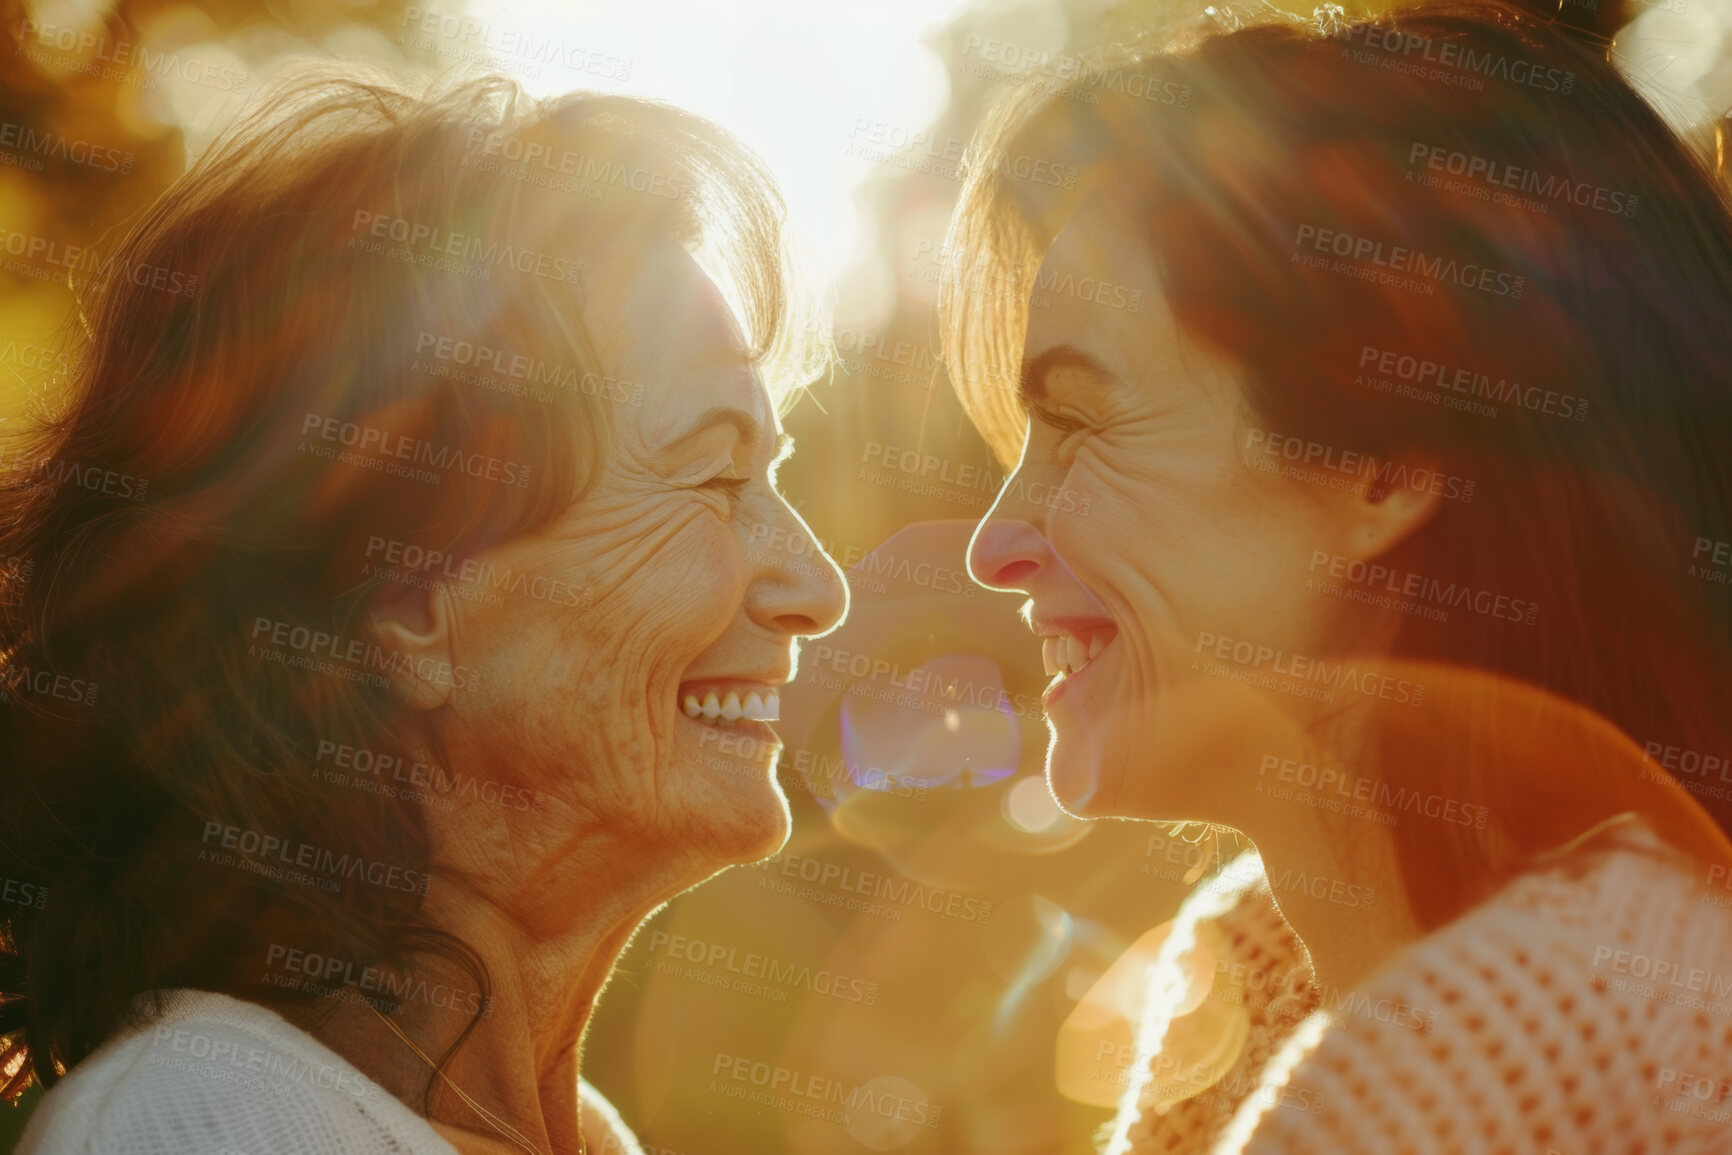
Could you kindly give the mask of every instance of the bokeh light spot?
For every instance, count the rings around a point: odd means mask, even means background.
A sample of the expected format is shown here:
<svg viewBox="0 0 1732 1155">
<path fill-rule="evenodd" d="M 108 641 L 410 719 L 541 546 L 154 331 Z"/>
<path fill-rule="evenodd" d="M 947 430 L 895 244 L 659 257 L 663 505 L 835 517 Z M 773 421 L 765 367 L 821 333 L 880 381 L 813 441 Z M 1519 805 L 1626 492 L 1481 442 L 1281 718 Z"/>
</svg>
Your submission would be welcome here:
<svg viewBox="0 0 1732 1155">
<path fill-rule="evenodd" d="M 1024 833 L 1037 834 L 1045 833 L 1065 820 L 1043 776 L 1028 776 L 1014 783 L 1003 797 L 1004 818 L 1014 827 Z"/>
</svg>

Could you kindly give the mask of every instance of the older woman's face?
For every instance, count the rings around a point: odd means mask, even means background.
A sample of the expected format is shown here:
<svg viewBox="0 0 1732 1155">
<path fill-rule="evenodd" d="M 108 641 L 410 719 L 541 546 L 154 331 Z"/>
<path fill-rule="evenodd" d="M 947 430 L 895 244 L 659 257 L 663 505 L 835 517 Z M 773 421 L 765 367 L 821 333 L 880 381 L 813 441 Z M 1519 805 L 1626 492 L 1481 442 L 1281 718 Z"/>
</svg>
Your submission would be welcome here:
<svg viewBox="0 0 1732 1155">
<path fill-rule="evenodd" d="M 1186 340 L 1175 325 L 1152 264 L 1131 239 L 1145 234 L 1096 195 L 1084 199 L 1045 257 L 1039 280 L 1059 288 L 1029 310 L 1024 391 L 1031 415 L 1021 461 L 971 543 L 970 564 L 977 581 L 1030 594 L 1028 618 L 1061 675 L 1046 694 L 1050 727 L 1049 778 L 1059 800 L 1074 813 L 1236 822 L 1249 783 L 1224 782 L 1207 768 L 1150 767 L 1148 745 L 1163 690 L 1217 662 L 1212 639 L 1228 639 L 1291 654 L 1324 652 L 1334 626 L 1324 599 L 1306 589 L 1313 551 L 1348 552 L 1356 498 L 1247 467 L 1244 448 L 1257 423 L 1242 403 L 1238 372 L 1231 364 Z M 1089 278 L 1141 291 L 1138 310 L 1114 309 L 1061 291 Z M 1061 499 L 1029 500 L 1063 490 Z"/>
<path fill-rule="evenodd" d="M 534 817 L 501 809 L 495 838 L 517 872 L 552 870 L 573 841 L 603 832 L 634 852 L 688 857 L 700 868 L 753 860 L 777 850 L 789 832 L 789 809 L 775 782 L 777 688 L 792 677 L 798 638 L 827 632 L 845 615 L 846 583 L 813 541 L 807 556 L 825 560 L 811 567 L 778 567 L 755 543 L 768 539 L 764 526 L 799 539 L 810 531 L 774 488 L 774 471 L 787 446 L 770 397 L 743 354 L 737 327 L 714 286 L 682 249 L 670 244 L 605 255 L 592 275 L 584 320 L 608 373 L 642 389 L 642 403 L 614 405 L 611 447 L 592 490 L 551 527 L 488 553 L 492 565 L 563 583 L 559 598 L 506 597 L 503 606 L 454 601 L 453 660 L 479 670 L 475 686 L 452 694 L 443 724 L 461 771 L 518 782 L 546 796 L 543 811 Z"/>
</svg>

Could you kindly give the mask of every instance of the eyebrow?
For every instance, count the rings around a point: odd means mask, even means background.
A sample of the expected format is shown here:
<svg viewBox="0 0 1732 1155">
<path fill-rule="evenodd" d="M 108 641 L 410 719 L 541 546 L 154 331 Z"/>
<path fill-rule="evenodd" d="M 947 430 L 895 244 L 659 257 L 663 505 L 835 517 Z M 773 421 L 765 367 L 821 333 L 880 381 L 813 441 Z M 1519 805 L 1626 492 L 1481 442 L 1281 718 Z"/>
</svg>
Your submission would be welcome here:
<svg viewBox="0 0 1732 1155">
<path fill-rule="evenodd" d="M 1031 360 L 1026 358 L 1022 361 L 1018 391 L 1018 401 L 1026 412 L 1038 413 L 1049 423 L 1068 429 L 1081 429 L 1081 423 L 1053 412 L 1046 404 L 1050 399 L 1046 378 L 1053 370 L 1061 368 L 1075 368 L 1109 379 L 1115 375 L 1094 358 L 1071 345 L 1062 344 L 1046 350 Z"/>
</svg>

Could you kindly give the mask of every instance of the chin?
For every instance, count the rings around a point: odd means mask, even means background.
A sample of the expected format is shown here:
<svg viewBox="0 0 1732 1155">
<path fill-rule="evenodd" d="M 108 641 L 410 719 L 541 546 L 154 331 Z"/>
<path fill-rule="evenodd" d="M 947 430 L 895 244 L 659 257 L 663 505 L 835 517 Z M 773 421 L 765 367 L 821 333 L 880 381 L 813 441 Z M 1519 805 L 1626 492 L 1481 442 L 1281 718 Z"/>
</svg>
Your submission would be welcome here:
<svg viewBox="0 0 1732 1155">
<path fill-rule="evenodd" d="M 780 852 L 792 835 L 792 819 L 788 803 L 779 790 L 775 790 L 775 805 L 766 808 L 761 821 L 743 844 L 739 862 L 755 862 Z"/>
<path fill-rule="evenodd" d="M 719 866 L 753 863 L 778 853 L 792 834 L 792 819 L 788 802 L 777 785 L 767 782 L 761 790 L 754 790 L 750 798 L 737 796 L 726 812 L 712 812 L 705 826 L 704 840 L 709 857 Z"/>
<path fill-rule="evenodd" d="M 1111 748 L 1076 735 L 1060 738 L 1056 730 L 1048 749 L 1046 771 L 1049 788 L 1064 810 L 1075 817 L 1085 819 L 1119 817 L 1119 778 L 1114 769 L 1122 773 L 1121 762 L 1112 755 Z M 1087 737 L 1098 739 L 1103 736 L 1096 732 Z M 1069 728 L 1075 729 L 1074 721 Z"/>
<path fill-rule="evenodd" d="M 1098 808 L 1100 800 L 1095 776 L 1091 769 L 1080 767 L 1060 759 L 1048 759 L 1047 779 L 1051 792 L 1064 811 L 1078 818 L 1101 818 Z"/>
</svg>

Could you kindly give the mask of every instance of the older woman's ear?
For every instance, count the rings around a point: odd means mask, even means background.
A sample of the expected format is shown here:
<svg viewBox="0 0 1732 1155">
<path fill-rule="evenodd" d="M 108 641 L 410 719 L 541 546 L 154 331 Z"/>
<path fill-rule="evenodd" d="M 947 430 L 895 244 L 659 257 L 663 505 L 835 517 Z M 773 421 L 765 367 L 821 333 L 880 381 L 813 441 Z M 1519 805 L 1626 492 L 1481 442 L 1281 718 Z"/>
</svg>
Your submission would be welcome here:
<svg viewBox="0 0 1732 1155">
<path fill-rule="evenodd" d="M 368 611 L 369 623 L 379 645 L 395 660 L 385 664 L 396 692 L 410 707 L 428 711 L 448 702 L 454 683 L 450 673 L 456 665 L 453 656 L 453 623 L 449 598 L 443 588 L 424 589 L 411 585 L 393 585 L 378 592 Z"/>
</svg>

